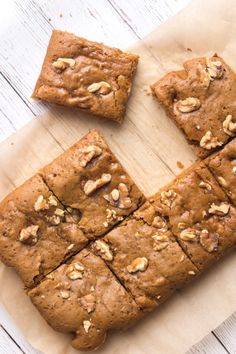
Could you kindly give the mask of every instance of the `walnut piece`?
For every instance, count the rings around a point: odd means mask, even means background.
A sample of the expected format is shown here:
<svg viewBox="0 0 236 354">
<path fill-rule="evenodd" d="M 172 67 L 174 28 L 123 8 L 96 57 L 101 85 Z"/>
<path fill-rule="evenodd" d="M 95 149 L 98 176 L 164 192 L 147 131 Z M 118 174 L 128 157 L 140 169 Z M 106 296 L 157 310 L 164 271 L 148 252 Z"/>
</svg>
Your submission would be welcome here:
<svg viewBox="0 0 236 354">
<path fill-rule="evenodd" d="M 50 206 L 49 205 L 49 204 L 45 198 L 44 199 L 43 195 L 39 195 L 35 203 L 34 202 L 34 207 L 35 211 L 48 210 Z"/>
<path fill-rule="evenodd" d="M 123 216 L 119 216 L 115 210 L 111 209 L 106 209 L 106 220 L 108 220 L 103 223 L 104 227 L 108 227 L 109 225 L 114 223 L 116 221 L 122 221 L 124 219 Z"/>
<path fill-rule="evenodd" d="M 218 60 L 216 61 L 211 60 L 210 58 L 206 58 L 206 70 L 210 76 L 212 80 L 216 79 L 220 79 L 223 75 L 223 67 L 221 61 Z"/>
<path fill-rule="evenodd" d="M 113 255 L 109 247 L 109 245 L 105 242 L 101 240 L 98 240 L 94 242 L 93 247 L 97 253 L 101 256 L 101 258 L 107 261 L 112 261 L 113 259 Z"/>
<path fill-rule="evenodd" d="M 179 100 L 175 105 L 177 109 L 178 110 L 182 113 L 189 113 L 198 110 L 201 106 L 200 100 L 197 98 L 191 97 L 189 97 L 183 100 Z"/>
<path fill-rule="evenodd" d="M 204 189 L 205 189 L 210 192 L 212 189 L 212 187 L 209 183 L 202 181 L 199 183 L 199 187 L 203 188 Z"/>
<path fill-rule="evenodd" d="M 163 218 L 159 216 L 155 216 L 152 223 L 152 226 L 160 230 L 161 231 L 166 232 L 168 230 L 168 226 L 166 222 Z"/>
<path fill-rule="evenodd" d="M 67 277 L 72 280 L 82 279 L 84 274 L 84 267 L 81 263 L 77 262 L 72 264 L 67 268 L 66 273 Z"/>
<path fill-rule="evenodd" d="M 217 178 L 220 184 L 224 187 L 228 186 L 227 185 L 227 182 L 226 181 L 222 176 L 218 176 Z"/>
<path fill-rule="evenodd" d="M 235 165 L 232 169 L 233 174 L 236 175 L 236 167 Z"/>
<path fill-rule="evenodd" d="M 111 85 L 108 83 L 104 81 L 99 82 L 93 83 L 87 87 L 87 90 L 91 93 L 99 92 L 97 93 L 105 95 L 111 92 Z"/>
<path fill-rule="evenodd" d="M 160 251 L 166 248 L 170 243 L 168 235 L 165 234 L 161 232 L 158 232 L 152 236 L 153 240 L 154 240 L 153 249 L 156 251 Z"/>
<path fill-rule="evenodd" d="M 94 311 L 96 306 L 96 299 L 94 295 L 95 294 L 88 294 L 84 296 L 80 299 L 81 305 L 88 313 L 90 313 Z"/>
<path fill-rule="evenodd" d="M 51 206 L 57 206 L 58 204 L 57 198 L 55 196 L 51 195 L 50 195 L 48 199 L 48 204 Z"/>
<path fill-rule="evenodd" d="M 227 115 L 223 123 L 223 129 L 226 134 L 230 136 L 234 136 L 236 132 L 236 122 L 233 122 L 233 118 L 232 115 Z"/>
<path fill-rule="evenodd" d="M 182 230 L 179 236 L 181 240 L 186 241 L 192 241 L 196 240 L 197 234 L 196 230 L 192 228 L 189 228 Z"/>
<path fill-rule="evenodd" d="M 139 271 L 143 272 L 147 269 L 148 265 L 148 261 L 146 257 L 139 257 L 135 259 L 134 259 L 132 263 L 126 267 L 129 273 L 134 273 Z"/>
<path fill-rule="evenodd" d="M 199 63 L 197 67 L 197 68 L 199 75 L 200 82 L 206 87 L 204 88 L 208 88 L 209 84 L 210 84 L 211 78 L 209 74 L 201 64 Z"/>
<path fill-rule="evenodd" d="M 19 241 L 23 243 L 30 244 L 36 244 L 38 240 L 38 236 L 37 234 L 39 227 L 38 225 L 31 225 L 27 227 L 22 229 L 19 236 Z"/>
<path fill-rule="evenodd" d="M 60 290 L 60 296 L 64 299 L 68 299 L 70 296 L 70 292 L 67 290 Z"/>
<path fill-rule="evenodd" d="M 217 235 L 212 233 L 209 233 L 208 230 L 204 229 L 203 229 L 200 234 L 200 243 L 203 247 L 204 249 L 210 253 L 214 251 L 217 251 L 218 245 L 219 240 Z"/>
<path fill-rule="evenodd" d="M 65 70 L 68 67 L 74 68 L 72 67 L 74 67 L 76 62 L 75 61 L 73 58 L 58 58 L 57 60 L 52 63 L 52 66 L 57 69 L 61 70 Z"/>
<path fill-rule="evenodd" d="M 218 141 L 217 137 L 214 137 L 211 131 L 207 131 L 205 135 L 201 138 L 200 143 L 200 147 L 201 147 L 207 150 L 210 150 L 217 147 L 218 146 L 222 146 L 223 144 L 223 143 Z"/>
<path fill-rule="evenodd" d="M 88 320 L 84 320 L 83 322 L 83 326 L 86 333 L 90 332 L 89 331 L 90 326 L 91 328 L 91 322 Z"/>
<path fill-rule="evenodd" d="M 212 203 L 209 209 L 209 213 L 212 214 L 218 215 L 220 216 L 228 214 L 230 207 L 231 206 L 227 203 L 223 202 L 218 205 L 214 203 Z"/>
<path fill-rule="evenodd" d="M 106 200 L 113 206 L 117 207 L 121 209 L 127 209 L 131 208 L 132 204 L 131 198 L 129 196 L 129 191 L 127 186 L 123 183 L 119 183 L 118 188 L 119 189 L 113 189 L 110 194 L 107 194 L 103 196 L 105 200 Z"/>
<path fill-rule="evenodd" d="M 105 185 L 111 181 L 111 175 L 109 174 L 104 174 L 106 173 L 102 174 L 101 178 L 97 179 L 96 181 L 90 180 L 87 181 L 84 186 L 84 192 L 86 195 L 90 195 L 95 191 L 101 187 Z"/>
<path fill-rule="evenodd" d="M 80 161 L 80 163 L 79 161 L 81 167 L 86 167 L 89 162 L 94 158 L 101 155 L 102 153 L 102 149 L 98 146 L 94 145 L 91 145 L 84 147 L 80 149 L 81 154 Z"/>
<path fill-rule="evenodd" d="M 177 196 L 177 193 L 172 190 L 168 190 L 166 191 L 162 191 L 161 194 L 161 199 L 160 197 L 161 202 L 167 206 L 167 207 L 171 208 L 173 205 L 174 201 Z"/>
</svg>

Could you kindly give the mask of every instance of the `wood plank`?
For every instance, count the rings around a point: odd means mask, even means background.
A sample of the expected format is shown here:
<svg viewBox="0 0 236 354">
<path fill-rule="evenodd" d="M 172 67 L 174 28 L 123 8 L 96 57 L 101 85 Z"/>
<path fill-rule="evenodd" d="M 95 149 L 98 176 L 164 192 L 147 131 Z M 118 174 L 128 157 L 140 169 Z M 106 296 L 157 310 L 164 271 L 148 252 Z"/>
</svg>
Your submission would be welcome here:
<svg viewBox="0 0 236 354">
<path fill-rule="evenodd" d="M 152 31 L 159 25 L 175 14 L 186 6 L 191 0 L 163 0 L 159 1 L 141 0 L 136 0 L 134 5 L 133 1 L 121 0 L 108 0 L 124 20 L 141 39 L 146 35 Z"/>
<path fill-rule="evenodd" d="M 33 348 L 25 339 L 19 330 L 3 305 L 0 304 L 0 353 L 3 354 L 43 354 Z M 16 341 L 17 345 L 13 342 Z"/>
<path fill-rule="evenodd" d="M 210 334 L 203 338 L 200 342 L 196 344 L 185 353 L 187 354 L 228 354 L 228 353 L 217 339 L 211 332 Z"/>
<path fill-rule="evenodd" d="M 0 353 L 3 354 L 11 353 L 12 354 L 23 354 L 23 352 L 16 344 L 11 338 L 1 325 L 0 326 Z"/>
<path fill-rule="evenodd" d="M 235 312 L 219 326 L 213 331 L 215 335 L 228 351 L 230 353 L 236 353 L 236 312 Z"/>
</svg>

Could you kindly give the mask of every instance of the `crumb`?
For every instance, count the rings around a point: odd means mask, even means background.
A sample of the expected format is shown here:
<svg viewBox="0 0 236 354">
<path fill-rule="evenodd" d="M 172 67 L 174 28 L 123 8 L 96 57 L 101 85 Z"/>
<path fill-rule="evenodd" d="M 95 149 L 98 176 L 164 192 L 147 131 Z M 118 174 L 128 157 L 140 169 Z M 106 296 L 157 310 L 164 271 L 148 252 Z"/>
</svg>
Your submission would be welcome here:
<svg viewBox="0 0 236 354">
<path fill-rule="evenodd" d="M 187 51 L 193 52 L 192 51 L 192 49 L 188 47 L 187 49 L 186 47 Z"/>
<path fill-rule="evenodd" d="M 61 19 L 63 16 L 62 12 L 59 16 Z"/>
<path fill-rule="evenodd" d="M 148 96 L 152 95 L 152 93 L 150 87 L 145 87 L 143 90 L 146 95 Z"/>
<path fill-rule="evenodd" d="M 184 168 L 184 164 L 182 162 L 178 161 L 176 163 L 178 168 L 183 169 Z"/>
</svg>

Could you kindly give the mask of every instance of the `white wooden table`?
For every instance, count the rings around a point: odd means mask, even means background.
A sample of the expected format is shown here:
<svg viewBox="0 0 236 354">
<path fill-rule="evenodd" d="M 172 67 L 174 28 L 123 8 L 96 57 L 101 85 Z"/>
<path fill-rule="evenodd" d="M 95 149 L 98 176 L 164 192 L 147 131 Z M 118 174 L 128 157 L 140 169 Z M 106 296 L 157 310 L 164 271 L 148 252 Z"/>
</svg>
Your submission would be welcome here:
<svg viewBox="0 0 236 354">
<path fill-rule="evenodd" d="M 124 49 L 143 37 L 163 22 L 183 8 L 190 0 L 73 0 L 9 0 L 1 2 L 0 21 L 0 142 L 19 129 L 28 122 L 47 110 L 47 106 L 33 101 L 30 98 L 45 52 L 52 28 L 64 29 L 78 34 L 93 40 L 105 42 L 106 44 Z M 188 351 L 190 353 L 199 353 L 216 354 L 236 353 L 236 314 L 234 314 L 219 327 L 206 336 L 202 341 Z M 24 339 L 0 303 L 0 354 L 6 354 L 37 353 Z"/>
</svg>

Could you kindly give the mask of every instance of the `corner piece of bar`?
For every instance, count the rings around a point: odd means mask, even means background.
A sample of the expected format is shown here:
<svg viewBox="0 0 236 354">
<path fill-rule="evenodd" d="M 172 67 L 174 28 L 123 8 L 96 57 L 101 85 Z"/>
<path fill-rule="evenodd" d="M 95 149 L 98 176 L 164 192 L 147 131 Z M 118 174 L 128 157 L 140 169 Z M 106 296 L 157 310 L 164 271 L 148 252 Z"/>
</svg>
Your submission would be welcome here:
<svg viewBox="0 0 236 354">
<path fill-rule="evenodd" d="M 39 175 L 35 175 L 7 196 L 0 204 L 0 259 L 9 266 L 15 269 L 27 287 L 32 287 L 48 273 L 54 269 L 66 259 L 84 247 L 89 242 L 76 222 L 75 215 L 73 216 L 63 207 L 59 201 L 50 191 Z"/>
<path fill-rule="evenodd" d="M 53 30 L 40 75 L 36 84 L 32 97 L 53 103 L 66 106 L 79 108 L 90 113 L 121 123 L 124 116 L 128 99 L 131 91 L 132 81 L 138 62 L 138 56 L 130 53 L 126 53 L 116 48 L 111 48 L 100 43 L 93 42 L 70 33 L 57 30 Z"/>
<path fill-rule="evenodd" d="M 28 293 L 33 303 L 51 327 L 58 331 L 75 334 L 71 345 L 77 349 L 83 350 L 96 349 L 104 343 L 108 330 L 123 330 L 131 326 L 143 316 L 140 310 L 131 297 L 119 283 L 103 261 L 85 248 L 67 263 L 62 265 L 52 273 L 39 285 Z"/>
<path fill-rule="evenodd" d="M 227 194 L 232 203 L 236 206 L 236 139 L 234 139 L 226 145 L 222 150 L 214 154 L 205 160 L 206 164 L 213 174 L 218 181 L 222 188 Z"/>
<path fill-rule="evenodd" d="M 236 109 L 234 104 L 236 97 L 236 76 L 233 70 L 219 56 L 215 55 L 209 58 L 195 58 L 187 61 L 183 64 L 184 70 L 174 71 L 169 73 L 155 83 L 152 87 L 153 93 L 164 107 L 169 115 L 183 132 L 196 153 L 200 158 L 204 158 L 227 142 L 230 138 L 236 134 Z"/>
<path fill-rule="evenodd" d="M 161 190 L 157 195 L 153 197 L 152 205 L 163 217 L 167 218 L 176 239 L 191 260 L 200 271 L 204 270 L 214 263 L 232 249 L 236 246 L 236 236 L 235 232 L 236 222 L 236 210 L 230 202 L 228 198 L 206 166 L 202 162 L 194 165 Z"/>
<path fill-rule="evenodd" d="M 69 149 L 40 171 L 43 178 L 49 187 L 58 198 L 70 211 L 78 214 L 78 225 L 84 233 L 89 239 L 94 239 L 109 231 L 114 225 L 121 221 L 132 212 L 138 208 L 144 201 L 144 196 L 123 168 L 109 148 L 104 140 L 96 130 L 92 130 Z"/>
<path fill-rule="evenodd" d="M 91 249 L 104 260 L 123 285 L 132 295 L 139 306 L 146 312 L 153 310 L 168 298 L 176 290 L 181 288 L 198 274 L 198 271 L 194 265 L 188 258 L 175 240 L 168 226 L 167 222 L 154 208 L 148 201 L 143 206 L 134 213 L 131 217 L 115 228 L 103 238 L 95 242 L 91 245 Z"/>
</svg>

